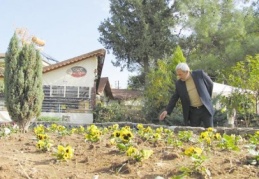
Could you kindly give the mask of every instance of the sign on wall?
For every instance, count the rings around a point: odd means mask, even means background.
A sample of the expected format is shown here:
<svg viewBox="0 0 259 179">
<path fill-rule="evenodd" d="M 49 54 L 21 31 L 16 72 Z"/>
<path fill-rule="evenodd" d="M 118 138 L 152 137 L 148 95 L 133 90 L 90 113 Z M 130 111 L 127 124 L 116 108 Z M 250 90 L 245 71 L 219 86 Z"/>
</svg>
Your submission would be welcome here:
<svg viewBox="0 0 259 179">
<path fill-rule="evenodd" d="M 75 67 L 71 67 L 71 68 L 67 70 L 67 74 L 68 74 L 74 77 L 79 78 L 77 77 L 82 77 L 86 75 L 87 71 L 84 67 L 80 66 L 73 66 Z"/>
</svg>

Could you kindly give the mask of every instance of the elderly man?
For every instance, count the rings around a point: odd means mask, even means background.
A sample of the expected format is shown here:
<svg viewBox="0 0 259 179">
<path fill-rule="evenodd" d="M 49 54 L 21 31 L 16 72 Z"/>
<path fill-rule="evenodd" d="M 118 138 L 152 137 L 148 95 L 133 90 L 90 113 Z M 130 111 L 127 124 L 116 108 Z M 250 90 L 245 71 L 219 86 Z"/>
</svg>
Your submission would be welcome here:
<svg viewBox="0 0 259 179">
<path fill-rule="evenodd" d="M 180 97 L 182 105 L 184 121 L 185 125 L 189 125 L 194 127 L 201 126 L 201 122 L 205 128 L 213 127 L 213 117 L 214 111 L 212 103 L 211 98 L 213 87 L 213 82 L 207 74 L 202 70 L 196 70 L 191 72 L 189 66 L 185 63 L 179 63 L 176 67 L 176 73 L 179 78 L 176 82 L 175 87 L 176 87 L 175 92 L 172 96 L 169 103 L 166 108 L 166 110 L 161 113 L 159 118 L 162 120 L 167 116 L 165 115 L 170 115 Z"/>
</svg>

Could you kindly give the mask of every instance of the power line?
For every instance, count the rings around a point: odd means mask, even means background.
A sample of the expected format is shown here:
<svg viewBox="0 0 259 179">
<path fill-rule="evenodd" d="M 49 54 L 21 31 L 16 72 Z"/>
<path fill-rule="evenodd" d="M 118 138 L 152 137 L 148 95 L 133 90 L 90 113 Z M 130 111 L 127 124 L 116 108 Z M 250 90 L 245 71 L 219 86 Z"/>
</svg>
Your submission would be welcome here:
<svg viewBox="0 0 259 179">
<path fill-rule="evenodd" d="M 40 52 L 42 56 L 44 56 L 47 60 L 57 62 L 55 63 L 60 62 L 49 55 L 43 52 Z"/>
</svg>

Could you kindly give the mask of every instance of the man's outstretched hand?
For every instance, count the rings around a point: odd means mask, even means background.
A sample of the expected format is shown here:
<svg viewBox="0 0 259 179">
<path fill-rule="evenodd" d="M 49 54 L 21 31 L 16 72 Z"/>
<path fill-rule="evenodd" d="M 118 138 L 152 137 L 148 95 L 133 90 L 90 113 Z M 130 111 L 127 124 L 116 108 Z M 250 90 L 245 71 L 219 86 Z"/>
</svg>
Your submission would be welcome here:
<svg viewBox="0 0 259 179">
<path fill-rule="evenodd" d="M 164 120 L 165 116 L 166 118 L 167 112 L 168 111 L 164 111 L 160 114 L 159 119 L 160 120 Z"/>
</svg>

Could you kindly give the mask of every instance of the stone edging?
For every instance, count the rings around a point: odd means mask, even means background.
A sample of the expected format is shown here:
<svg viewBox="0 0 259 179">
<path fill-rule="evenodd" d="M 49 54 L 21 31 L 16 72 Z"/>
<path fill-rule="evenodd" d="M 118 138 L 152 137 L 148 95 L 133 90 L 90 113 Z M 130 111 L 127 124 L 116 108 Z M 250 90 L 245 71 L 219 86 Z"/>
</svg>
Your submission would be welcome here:
<svg viewBox="0 0 259 179">
<path fill-rule="evenodd" d="M 258 131 L 259 131 L 259 128 L 238 128 L 220 127 L 216 127 L 212 129 L 221 134 L 229 134 L 227 135 L 233 134 L 237 135 L 244 136 L 248 134 L 253 134 Z M 144 127 L 148 127 L 157 128 L 161 127 L 169 129 L 177 133 L 180 131 L 193 131 L 194 134 L 198 134 L 206 130 L 206 128 L 200 127 L 180 126 L 169 126 L 163 125 L 147 124 L 143 124 Z M 93 124 L 100 127 L 107 127 L 112 125 L 117 124 L 120 126 L 129 126 L 132 128 L 136 128 L 136 127 L 138 123 L 126 122 L 115 122 L 99 123 L 83 124 L 79 124 L 64 122 L 55 122 L 55 123 L 64 125 L 65 126 L 70 127 L 83 126 L 85 127 Z M 34 126 L 40 124 L 48 125 L 49 124 L 54 123 L 52 122 L 34 122 L 32 125 Z"/>
</svg>

